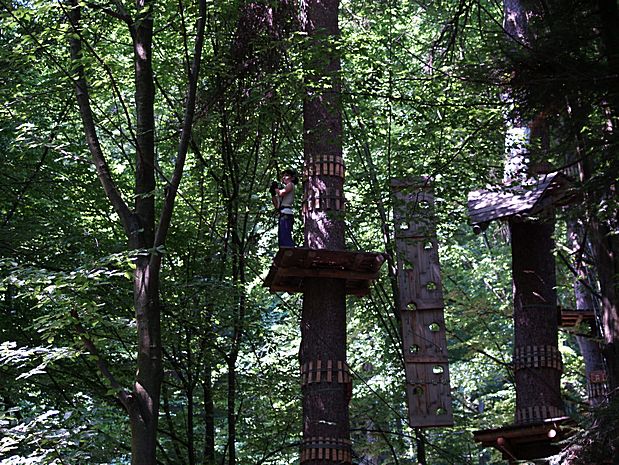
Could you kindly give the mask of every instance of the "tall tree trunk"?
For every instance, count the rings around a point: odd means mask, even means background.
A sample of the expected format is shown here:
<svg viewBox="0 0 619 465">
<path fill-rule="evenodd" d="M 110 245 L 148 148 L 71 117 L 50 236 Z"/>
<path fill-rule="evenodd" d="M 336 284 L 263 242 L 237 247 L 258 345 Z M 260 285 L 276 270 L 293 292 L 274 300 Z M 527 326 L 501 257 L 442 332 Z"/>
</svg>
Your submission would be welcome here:
<svg viewBox="0 0 619 465">
<path fill-rule="evenodd" d="M 607 364 L 610 395 L 616 398 L 619 391 L 619 309 L 617 300 L 618 296 L 619 280 L 619 242 L 616 236 L 605 222 L 594 219 L 591 223 L 593 234 L 592 242 L 599 279 L 602 309 L 602 327 L 604 335 L 604 342 L 603 353 Z"/>
<path fill-rule="evenodd" d="M 237 378 L 236 367 L 244 332 L 244 323 L 246 310 L 245 285 L 246 281 L 245 274 L 245 263 L 243 255 L 243 244 L 236 232 L 232 232 L 232 240 L 233 282 L 238 288 L 234 291 L 238 293 L 237 304 L 237 313 L 235 317 L 231 351 L 228 355 L 228 372 L 227 376 L 228 392 L 227 408 L 228 426 L 228 465 L 236 465 L 236 449 L 237 397 Z M 234 216 L 234 222 L 230 224 L 231 230 L 238 227 L 236 214 Z"/>
<path fill-rule="evenodd" d="M 510 221 L 510 228 L 512 244 L 512 267 L 514 294 L 514 334 L 516 397 L 516 423 L 534 422 L 563 415 L 563 403 L 560 390 L 561 360 L 558 348 L 558 334 L 556 292 L 556 279 L 554 259 L 552 252 L 554 244 L 552 237 L 554 229 L 554 220 L 549 218 L 545 221 Z"/>
<path fill-rule="evenodd" d="M 594 212 L 589 220 L 589 226 L 591 233 L 591 241 L 600 288 L 603 341 L 602 352 L 606 365 L 608 393 L 612 409 L 616 409 L 619 402 L 619 308 L 617 299 L 619 295 L 619 239 L 611 230 L 607 222 L 598 218 Z M 608 456 L 612 458 L 612 463 L 619 463 L 619 423 L 615 415 L 602 415 L 601 420 L 601 431 L 606 431 L 612 442 L 612 446 L 608 452 Z"/>
<path fill-rule="evenodd" d="M 547 210 L 541 219 L 510 219 L 514 309 L 514 358 L 516 389 L 516 423 L 540 422 L 544 419 L 563 415 L 563 403 L 560 392 L 561 358 L 558 348 L 558 333 L 556 291 L 556 277 L 553 251 L 554 214 Z M 532 175 L 535 163 L 530 140 L 547 142 L 547 127 L 542 115 L 531 122 L 524 116 L 518 102 L 512 101 L 514 108 L 507 118 L 505 182 L 520 184 Z M 508 53 L 522 53 L 526 47 L 533 47 L 534 35 L 530 28 L 530 22 L 541 17 L 542 4 L 535 0 L 504 0 L 504 28 L 507 35 Z M 505 91 L 506 100 L 513 100 L 510 88 Z M 519 74 L 519 69 L 513 69 L 514 74 Z"/>
<path fill-rule="evenodd" d="M 202 384 L 203 390 L 204 416 L 204 436 L 203 465 L 215 465 L 215 434 L 214 411 L 214 401 L 212 391 L 212 378 L 210 362 L 205 364 L 205 372 Z"/>
<path fill-rule="evenodd" d="M 597 0 L 601 22 L 601 36 L 604 49 L 603 51 L 609 67 L 609 76 L 614 76 L 615 82 L 619 73 L 619 7 L 616 0 Z M 611 93 L 608 97 L 613 108 L 612 115 L 615 137 L 617 137 L 619 118 L 619 94 L 615 88 L 615 92 Z"/>
<path fill-rule="evenodd" d="M 574 279 L 573 287 L 576 303 L 576 310 L 587 311 L 593 311 L 595 308 L 593 296 L 586 283 L 592 283 L 591 273 L 586 264 L 586 253 L 587 243 L 583 243 L 581 229 L 575 220 L 570 220 L 567 225 L 568 243 L 572 251 L 572 255 L 576 257 L 575 269 L 577 274 Z M 606 400 L 606 391 L 603 383 L 593 382 L 592 373 L 605 371 L 604 360 L 600 349 L 600 345 L 597 341 L 600 337 L 598 326 L 593 322 L 590 329 L 591 334 L 586 336 L 577 334 L 576 338 L 584 361 L 588 392 L 589 403 L 593 406 L 600 406 Z"/>
<path fill-rule="evenodd" d="M 502 94 L 502 98 L 509 106 L 514 106 L 505 117 L 506 126 L 505 147 L 507 153 L 504 170 L 504 182 L 509 183 L 517 183 L 527 177 L 530 165 L 529 143 L 531 138 L 529 124 L 523 116 L 517 102 L 514 101 L 513 90 L 507 87 Z M 521 52 L 523 45 L 529 45 L 529 38 L 530 34 L 528 22 L 531 9 L 529 0 L 504 0 L 504 22 L 503 26 L 506 34 L 507 54 L 510 56 Z M 517 74 L 518 70 L 514 68 L 513 73 Z"/>
<path fill-rule="evenodd" d="M 425 443 L 425 439 L 422 428 L 415 428 L 415 439 L 417 451 L 417 455 L 418 465 L 427 465 L 426 452 Z"/>
<path fill-rule="evenodd" d="M 188 380 L 186 389 L 187 407 L 187 445 L 188 465 L 195 465 L 196 461 L 195 450 L 194 419 L 194 394 L 195 384 L 191 375 Z M 192 366 L 190 362 L 188 366 Z"/>
<path fill-rule="evenodd" d="M 133 390 L 135 402 L 129 411 L 132 434 L 132 465 L 156 464 L 155 454 L 157 442 L 157 432 L 160 390 L 162 378 L 159 290 L 159 267 L 151 267 L 147 256 L 137 264 L 134 281 L 135 285 L 134 292 L 135 308 L 138 332 L 138 349 L 137 372 Z"/>
<path fill-rule="evenodd" d="M 301 4 L 301 27 L 308 35 L 309 57 L 306 63 L 306 93 L 304 103 L 304 145 L 306 182 L 304 195 L 305 245 L 310 248 L 344 250 L 344 230 L 343 211 L 333 206 L 344 202 L 330 202 L 335 197 L 343 198 L 343 176 L 314 175 L 313 165 L 325 156 L 342 157 L 342 123 L 339 73 L 340 59 L 333 41 L 339 38 L 338 16 L 339 0 L 303 0 Z M 311 383 L 303 385 L 303 442 L 301 462 L 305 464 L 325 464 L 314 453 L 328 449 L 327 444 L 332 444 L 337 456 L 329 456 L 332 462 L 351 463 L 348 402 L 350 393 L 347 373 L 338 370 L 347 371 L 346 358 L 346 308 L 344 280 L 311 278 L 305 281 L 301 328 L 302 338 L 299 357 L 301 366 L 312 366 L 316 371 L 319 363 L 323 371 L 331 365 L 333 372 L 322 374 L 329 377 L 332 383 Z"/>
<path fill-rule="evenodd" d="M 236 461 L 236 354 L 234 354 L 229 356 L 228 366 L 227 381 L 228 388 L 227 403 L 228 438 L 227 455 L 228 453 L 228 465 L 235 465 Z"/>
<path fill-rule="evenodd" d="M 605 344 L 603 350 L 608 369 L 608 382 L 611 396 L 618 397 L 619 388 L 619 240 L 616 229 L 619 222 L 619 213 L 615 210 L 614 215 L 607 219 L 594 218 L 591 223 L 592 231 L 592 243 L 596 261 L 602 299 L 602 320 Z M 616 77 L 619 73 L 619 8 L 616 0 L 599 0 L 598 5 L 602 24 L 601 33 L 604 50 L 609 68 L 609 75 Z M 614 166 L 610 173 L 617 173 L 617 143 L 619 139 L 619 95 L 616 91 L 609 96 L 610 111 L 606 145 L 603 154 Z M 611 179 L 609 190 L 600 194 L 603 200 L 607 196 L 611 199 L 616 196 L 617 184 L 616 179 Z"/>
<path fill-rule="evenodd" d="M 133 279 L 134 306 L 137 325 L 137 370 L 132 392 L 126 392 L 114 377 L 92 342 L 83 338 L 88 351 L 97 357 L 100 370 L 117 391 L 119 399 L 128 412 L 132 435 L 132 465 L 156 465 L 157 432 L 161 384 L 163 375 L 160 318 L 160 282 L 161 256 L 157 249 L 164 246 L 171 221 L 176 195 L 182 176 L 194 116 L 197 84 L 203 43 L 206 11 L 206 0 L 200 0 L 195 50 L 188 81 L 184 117 L 173 175 L 167 186 L 157 229 L 155 209 L 155 122 L 154 115 L 155 91 L 152 60 L 153 26 L 153 3 L 149 0 L 137 0 L 134 18 L 118 3 L 118 11 L 111 15 L 125 22 L 131 34 L 134 56 L 136 133 L 135 138 L 136 152 L 135 197 L 134 210 L 130 209 L 116 186 L 97 135 L 82 57 L 81 5 L 75 0 L 68 0 L 68 16 L 71 28 L 70 42 L 76 95 L 86 139 L 98 177 L 110 202 L 118 214 L 128 239 L 129 249 L 149 252 L 138 254 Z"/>
<path fill-rule="evenodd" d="M 151 255 L 139 254 L 134 275 L 134 302 L 136 315 L 138 343 L 137 372 L 134 388 L 137 404 L 130 413 L 130 418 L 132 433 L 132 461 L 133 465 L 157 463 L 155 456 L 157 437 L 158 413 L 162 370 L 159 290 L 159 259 L 151 261 Z M 138 3 L 140 19 L 132 26 L 135 72 L 135 97 L 137 129 L 136 136 L 136 150 L 135 211 L 139 222 L 140 230 L 129 237 L 130 248 L 136 250 L 153 248 L 154 240 L 155 218 L 155 190 L 154 107 L 155 91 L 152 66 L 152 37 L 153 29 L 152 4 L 148 1 Z"/>
<path fill-rule="evenodd" d="M 231 345 L 227 358 L 227 387 L 228 391 L 227 400 L 227 427 L 228 431 L 227 448 L 227 457 L 228 465 L 236 465 L 237 379 L 236 366 L 244 332 L 244 322 L 246 310 L 245 285 L 246 281 L 244 256 L 246 243 L 239 207 L 241 170 L 239 166 L 239 161 L 235 156 L 231 133 L 228 126 L 228 115 L 223 98 L 220 102 L 221 116 L 221 149 L 225 170 L 221 187 L 227 202 L 227 243 L 229 247 L 231 266 L 232 281 L 235 286 L 236 308 Z"/>
<path fill-rule="evenodd" d="M 576 305 L 576 310 L 589 311 L 594 311 L 596 320 L 590 324 L 590 336 L 577 335 L 576 338 L 584 361 L 589 403 L 593 407 L 601 405 L 606 399 L 608 393 L 607 384 L 596 378 L 592 378 L 592 374 L 606 371 L 604 359 L 601 350 L 602 346 L 600 342 L 603 338 L 600 330 L 601 310 L 592 291 L 596 286 L 597 277 L 592 254 L 591 236 L 588 232 L 588 225 L 574 218 L 569 218 L 566 223 L 567 227 L 567 243 L 570 248 L 570 254 L 574 259 L 574 269 L 575 273 L 573 287 Z M 571 126 L 570 133 L 574 135 L 574 146 L 567 152 L 566 159 L 567 164 L 576 164 L 577 179 L 583 184 L 586 180 L 588 170 L 586 166 L 591 164 L 590 159 L 586 161 L 582 160 L 586 150 L 587 141 L 583 133 L 587 113 L 582 100 L 575 94 L 567 98 L 568 115 L 567 124 Z M 592 215 L 589 209 L 587 217 Z"/>
</svg>

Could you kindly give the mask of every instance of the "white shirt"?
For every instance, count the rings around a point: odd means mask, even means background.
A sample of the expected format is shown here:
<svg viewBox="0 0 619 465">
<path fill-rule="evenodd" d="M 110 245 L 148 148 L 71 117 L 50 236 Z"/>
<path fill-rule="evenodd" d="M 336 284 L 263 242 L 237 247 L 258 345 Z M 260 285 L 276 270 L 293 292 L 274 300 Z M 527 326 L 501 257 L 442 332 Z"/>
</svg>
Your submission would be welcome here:
<svg viewBox="0 0 619 465">
<path fill-rule="evenodd" d="M 281 199 L 280 208 L 280 212 L 283 214 L 288 214 L 292 215 L 293 211 L 292 209 L 294 198 L 294 184 L 290 183 L 288 184 L 291 185 L 291 190 L 283 195 Z"/>
</svg>

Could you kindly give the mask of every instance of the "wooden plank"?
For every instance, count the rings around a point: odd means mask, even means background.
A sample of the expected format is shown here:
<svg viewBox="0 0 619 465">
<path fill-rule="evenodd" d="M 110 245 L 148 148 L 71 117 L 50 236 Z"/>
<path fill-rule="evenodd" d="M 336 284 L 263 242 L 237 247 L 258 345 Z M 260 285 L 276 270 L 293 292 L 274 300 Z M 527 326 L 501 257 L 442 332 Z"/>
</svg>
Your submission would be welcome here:
<svg viewBox="0 0 619 465">
<path fill-rule="evenodd" d="M 580 325 L 581 323 L 595 321 L 595 314 L 593 311 L 589 311 L 569 310 L 561 309 L 560 316 L 559 325 L 563 327 L 574 327 Z"/>
<path fill-rule="evenodd" d="M 487 445 L 493 445 L 499 437 L 512 440 L 516 440 L 520 439 L 525 441 L 528 440 L 538 440 L 544 438 L 548 439 L 548 432 L 552 429 L 557 428 L 556 422 L 549 422 L 549 423 L 534 425 L 525 425 L 511 426 L 489 430 L 474 431 L 474 438 L 476 442 L 481 442 Z"/>
<path fill-rule="evenodd" d="M 395 200 L 394 209 L 394 219 L 396 226 L 397 272 L 399 291 L 398 307 L 401 311 L 403 342 L 405 360 L 406 386 L 410 425 L 415 427 L 448 426 L 453 424 L 445 326 L 443 309 L 444 305 L 438 253 L 438 244 L 435 237 L 434 200 L 428 183 L 424 181 L 420 190 L 420 183 L 391 182 Z"/>
<path fill-rule="evenodd" d="M 559 171 L 538 176 L 530 179 L 521 185 L 515 186 L 498 186 L 493 188 L 476 190 L 468 194 L 468 207 L 470 220 L 473 225 L 483 224 L 495 220 L 518 215 L 526 216 L 535 214 L 554 205 L 563 205 L 576 198 L 570 188 L 570 180 Z"/>
<path fill-rule="evenodd" d="M 296 267 L 319 268 L 328 268 L 349 269 L 353 263 L 363 263 L 364 268 L 369 266 L 374 271 L 378 271 L 385 259 L 383 253 L 369 252 L 343 251 L 324 250 L 300 248 L 280 248 L 273 261 L 277 267 Z"/>
<path fill-rule="evenodd" d="M 269 290 L 272 292 L 287 292 L 289 293 L 302 292 L 302 291 L 298 285 L 293 286 L 291 285 L 271 285 Z"/>
<path fill-rule="evenodd" d="M 384 254 L 375 252 L 365 252 L 338 250 L 324 250 L 300 248 L 281 248 L 273 260 L 276 265 L 282 267 L 295 266 L 309 268 L 328 268 L 351 269 L 355 270 L 358 268 L 352 265 L 362 263 L 364 267 L 369 267 L 376 272 L 379 269 L 384 261 Z"/>
<path fill-rule="evenodd" d="M 561 444 L 574 430 L 573 421 L 568 417 L 559 417 L 541 424 L 525 425 L 511 425 L 495 429 L 475 431 L 473 433 L 475 441 L 480 443 L 484 446 L 494 447 L 503 453 L 503 457 L 512 461 L 529 461 L 546 457 L 558 453 L 562 448 Z"/>
<path fill-rule="evenodd" d="M 355 280 L 372 280 L 377 278 L 377 273 L 375 272 L 367 273 L 369 272 L 360 272 L 347 270 L 329 269 L 309 269 L 297 267 L 287 267 L 279 269 L 279 275 L 285 277 L 294 277 L 305 278 L 309 277 L 318 278 L 333 278 Z"/>
<path fill-rule="evenodd" d="M 406 388 L 409 407 L 409 424 L 415 427 L 453 425 L 453 414 L 452 410 L 449 380 L 448 364 L 406 363 L 407 384 Z M 440 371 L 436 371 L 436 367 L 441 367 Z"/>
<path fill-rule="evenodd" d="M 438 260 L 438 247 L 435 238 L 420 238 L 412 241 L 406 241 L 400 246 L 405 250 L 398 254 L 398 274 L 404 295 L 409 297 L 405 306 L 413 302 L 418 309 L 427 309 L 440 308 L 444 307 L 440 267 Z M 425 247 L 428 242 L 432 247 Z M 411 266 L 404 265 L 409 262 Z"/>
<path fill-rule="evenodd" d="M 303 281 L 299 278 L 291 278 L 288 280 L 283 280 L 279 282 L 273 282 L 268 285 L 270 292 L 286 292 L 290 293 L 303 292 Z M 366 281 L 356 281 L 348 280 L 346 283 L 346 294 L 362 297 L 369 293 L 369 283 Z"/>
<path fill-rule="evenodd" d="M 316 251 L 308 251 L 303 262 L 303 267 L 308 268 L 310 267 L 315 259 L 316 255 Z"/>
<path fill-rule="evenodd" d="M 434 310 L 414 311 L 406 311 L 402 313 L 402 322 L 403 342 L 405 351 L 405 355 L 415 355 L 419 357 L 428 357 L 443 358 L 447 357 L 445 325 L 443 312 L 439 309 Z"/>
<path fill-rule="evenodd" d="M 590 383 L 595 384 L 599 384 L 606 383 L 607 379 L 607 375 L 605 371 L 603 370 L 599 370 L 595 371 L 592 371 L 589 375 L 589 379 Z"/>
</svg>

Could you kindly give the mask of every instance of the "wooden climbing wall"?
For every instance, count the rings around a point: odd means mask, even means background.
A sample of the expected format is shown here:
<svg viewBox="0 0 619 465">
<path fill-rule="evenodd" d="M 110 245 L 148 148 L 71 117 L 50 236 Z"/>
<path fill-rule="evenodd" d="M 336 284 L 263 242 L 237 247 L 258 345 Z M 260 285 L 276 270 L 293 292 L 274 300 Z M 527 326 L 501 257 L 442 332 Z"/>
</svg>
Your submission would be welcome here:
<svg viewBox="0 0 619 465">
<path fill-rule="evenodd" d="M 448 426 L 453 424 L 453 415 L 451 399 L 444 316 L 444 306 L 434 218 L 434 200 L 429 183 L 425 178 L 393 180 L 391 186 L 394 202 L 394 213 L 399 297 L 397 302 L 402 318 L 403 349 L 406 368 L 406 385 L 410 425 L 416 427 Z"/>
</svg>

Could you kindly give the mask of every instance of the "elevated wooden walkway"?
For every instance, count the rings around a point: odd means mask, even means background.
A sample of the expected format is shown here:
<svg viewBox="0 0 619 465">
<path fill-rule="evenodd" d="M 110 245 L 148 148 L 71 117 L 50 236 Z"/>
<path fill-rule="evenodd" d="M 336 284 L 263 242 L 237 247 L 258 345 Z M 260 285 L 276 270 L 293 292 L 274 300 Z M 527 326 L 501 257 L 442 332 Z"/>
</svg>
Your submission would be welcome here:
<svg viewBox="0 0 619 465">
<path fill-rule="evenodd" d="M 273 260 L 273 263 L 263 285 L 273 292 L 303 292 L 303 281 L 307 278 L 327 278 L 344 279 L 346 283 L 346 293 L 358 296 L 363 296 L 369 293 L 370 285 L 378 276 L 379 271 L 385 260 L 385 255 L 381 253 L 299 248 L 291 248 L 281 247 Z"/>
</svg>

